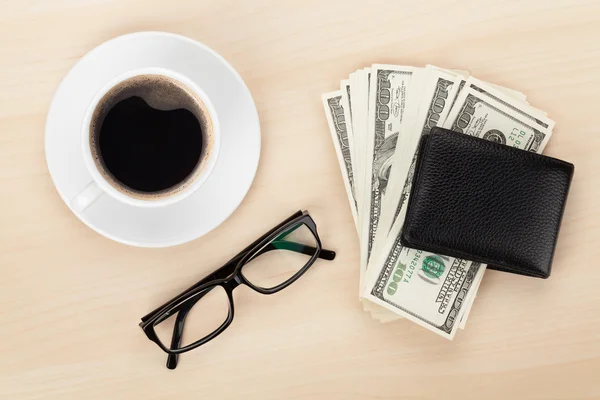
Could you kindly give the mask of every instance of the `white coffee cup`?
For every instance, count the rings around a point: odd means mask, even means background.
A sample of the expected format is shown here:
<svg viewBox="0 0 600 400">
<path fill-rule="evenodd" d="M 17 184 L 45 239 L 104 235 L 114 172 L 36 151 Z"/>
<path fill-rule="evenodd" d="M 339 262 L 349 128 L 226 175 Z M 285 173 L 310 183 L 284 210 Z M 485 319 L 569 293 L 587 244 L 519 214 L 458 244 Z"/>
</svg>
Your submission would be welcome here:
<svg viewBox="0 0 600 400">
<path fill-rule="evenodd" d="M 92 179 L 70 202 L 71 208 L 76 212 L 82 212 L 90 206 L 103 195 L 109 195 L 121 202 L 138 207 L 161 207 L 179 202 L 198 190 L 210 175 L 216 163 L 219 151 L 220 140 L 219 123 L 214 107 L 205 93 L 192 81 L 183 75 L 174 71 L 163 68 L 142 68 L 129 71 L 114 78 L 101 88 L 92 99 L 85 112 L 81 130 L 81 149 L 86 166 Z M 173 80 L 188 89 L 203 106 L 204 114 L 212 126 L 208 135 L 209 143 L 205 140 L 206 146 L 195 170 L 191 177 L 170 193 L 165 195 L 147 196 L 138 195 L 134 192 L 125 188 L 109 176 L 99 163 L 90 139 L 92 125 L 94 116 L 99 104 L 112 89 L 125 82 L 144 76 L 162 77 Z"/>
</svg>

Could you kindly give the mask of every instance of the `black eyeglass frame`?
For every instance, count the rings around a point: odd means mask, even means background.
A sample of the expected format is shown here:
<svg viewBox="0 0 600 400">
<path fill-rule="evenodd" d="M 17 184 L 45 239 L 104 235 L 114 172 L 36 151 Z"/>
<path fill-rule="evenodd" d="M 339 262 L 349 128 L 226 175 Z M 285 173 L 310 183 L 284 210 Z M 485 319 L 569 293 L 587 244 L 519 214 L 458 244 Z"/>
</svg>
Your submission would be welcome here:
<svg viewBox="0 0 600 400">
<path fill-rule="evenodd" d="M 218 336 L 233 322 L 234 313 L 233 289 L 243 283 L 259 293 L 268 295 L 273 294 L 289 286 L 301 276 L 313 265 L 317 258 L 331 260 L 335 259 L 335 252 L 322 249 L 315 222 L 306 211 L 298 211 L 252 243 L 221 267 L 174 298 L 143 317 L 139 325 L 150 340 L 154 342 L 170 356 L 167 362 L 167 368 L 174 369 L 177 364 L 178 355 L 197 348 Z M 278 285 L 271 288 L 263 288 L 252 283 L 244 276 L 242 269 L 250 260 L 269 250 L 276 250 L 278 246 L 311 256 L 308 262 L 290 278 Z M 185 318 L 193 306 L 198 301 L 213 288 L 220 285 L 226 292 L 229 302 L 229 309 L 227 318 L 218 328 L 208 335 L 188 345 L 180 347 L 181 343 Z M 306 226 L 314 236 L 316 247 L 308 246 L 293 242 L 286 241 L 274 242 L 275 239 L 287 230 L 303 224 Z M 161 341 L 155 331 L 155 326 L 170 317 L 177 312 L 177 316 L 170 348 L 166 347 Z"/>
</svg>

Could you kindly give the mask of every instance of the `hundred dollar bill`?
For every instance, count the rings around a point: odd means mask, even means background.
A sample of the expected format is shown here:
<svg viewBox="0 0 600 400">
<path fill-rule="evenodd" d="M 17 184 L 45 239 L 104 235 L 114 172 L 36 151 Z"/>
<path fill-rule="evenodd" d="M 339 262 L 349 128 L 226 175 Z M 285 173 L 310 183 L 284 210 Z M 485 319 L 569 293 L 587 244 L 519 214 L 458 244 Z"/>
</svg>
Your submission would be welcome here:
<svg viewBox="0 0 600 400">
<path fill-rule="evenodd" d="M 358 210 L 360 210 L 361 204 L 358 184 L 359 180 L 358 175 L 358 170 L 361 166 L 358 162 L 356 151 L 357 151 L 357 146 L 355 142 L 355 138 L 353 120 L 352 116 L 351 101 L 352 98 L 351 93 L 350 80 L 342 80 L 340 84 L 341 96 L 341 104 L 345 113 L 346 129 L 350 154 L 353 176 L 353 183 L 352 188 L 355 200 L 357 212 L 357 216 L 358 218 Z M 360 218 L 356 219 L 357 232 L 360 233 Z"/>
<path fill-rule="evenodd" d="M 362 97 L 367 101 L 367 117 L 365 127 L 364 146 L 362 150 L 365 157 L 364 162 L 361 166 L 365 174 L 363 178 L 363 195 L 361 209 L 359 213 L 361 221 L 360 246 L 360 266 L 359 299 L 362 294 L 370 252 L 378 222 L 382 196 L 385 190 L 390 165 L 389 161 L 395 149 L 397 139 L 403 119 L 403 114 L 406 103 L 406 94 L 412 73 L 416 68 L 384 65 L 374 65 L 363 70 L 368 78 L 366 89 L 367 95 Z M 372 313 L 377 311 L 378 307 L 371 304 L 363 303 L 364 309 Z"/>
<path fill-rule="evenodd" d="M 370 103 L 370 91 L 371 67 L 365 67 L 359 72 L 360 94 L 361 100 L 359 104 L 359 108 L 361 115 L 361 139 L 360 148 L 358 148 L 358 152 L 360 152 L 361 162 L 361 179 L 360 184 L 362 192 L 362 198 L 361 209 L 358 211 L 363 214 L 365 198 L 369 195 L 365 182 L 368 172 L 366 164 L 370 154 L 367 153 L 367 145 L 369 124 L 368 119 Z M 366 220 L 365 214 L 361 215 L 362 223 Z"/>
<path fill-rule="evenodd" d="M 410 136 L 420 137 L 446 118 L 450 108 L 450 101 L 455 97 L 458 90 L 457 82 L 466 80 L 459 74 L 431 66 L 427 66 L 411 84 L 414 88 L 414 96 L 410 99 L 413 103 L 412 108 L 406 111 L 408 121 L 407 131 L 401 138 L 396 147 L 396 151 L 393 157 L 390 175 L 390 182 L 398 182 L 397 176 L 401 175 L 402 183 L 406 174 L 398 171 L 406 168 L 407 161 L 413 161 L 410 165 L 410 173 L 414 168 L 415 156 L 405 156 L 404 153 L 408 147 L 413 146 L 416 139 Z M 395 218 L 394 209 L 399 208 L 398 203 L 403 200 L 404 192 L 410 189 L 407 184 L 401 186 L 392 184 L 388 187 L 381 212 L 381 216 L 375 238 L 372 251 L 376 254 L 380 252 Z M 399 316 L 379 307 L 379 311 L 373 312 L 373 316 L 384 322 L 400 318 Z M 413 150 L 410 154 L 415 154 Z"/>
<path fill-rule="evenodd" d="M 350 84 L 349 80 L 343 80 L 340 82 L 341 100 L 341 104 L 344 109 L 345 113 L 346 127 L 352 165 L 356 166 L 356 146 L 354 142 L 354 136 L 352 114 L 351 105 L 351 91 Z M 356 179 L 356 171 L 354 171 L 355 181 Z M 355 195 L 357 197 L 356 192 Z M 357 200 L 358 203 L 358 197 Z"/>
<path fill-rule="evenodd" d="M 373 280 L 367 279 L 367 291 L 364 298 L 405 317 L 422 326 L 447 338 L 452 339 L 466 310 L 466 306 L 474 295 L 472 289 L 485 269 L 480 264 L 423 251 L 402 247 L 399 235 L 392 243 L 380 269 Z M 371 266 L 370 274 L 375 266 Z"/>
<path fill-rule="evenodd" d="M 527 103 L 526 99 L 526 95 L 519 91 L 498 85 L 488 82 L 477 80 L 477 81 L 494 88 L 497 90 L 514 99 L 524 103 Z M 446 70 L 436 67 L 434 67 L 442 70 L 451 72 L 464 78 L 466 80 L 463 82 L 461 82 L 460 88 L 462 89 L 467 79 L 471 77 L 469 72 L 465 70 L 460 70 L 456 69 Z"/>
<path fill-rule="evenodd" d="M 547 113 L 529 105 L 524 98 L 525 96 L 518 92 L 485 82 L 479 80 L 471 76 L 465 83 L 465 87 L 478 92 L 486 98 L 490 98 L 501 104 L 524 117 L 532 119 L 538 119 L 552 129 L 555 123 L 547 117 Z M 523 107 L 523 103 L 527 104 L 527 107 Z M 521 109 L 523 108 L 527 111 L 525 112 Z"/>
<path fill-rule="evenodd" d="M 400 229 L 404 218 L 400 215 L 394 224 L 378 261 L 370 265 L 367 276 L 364 298 L 399 314 L 445 337 L 452 339 L 459 325 L 457 322 L 462 318 L 475 293 L 486 266 L 477 263 L 404 247 L 400 242 Z M 526 104 L 520 104 L 518 112 L 492 97 L 466 86 L 461 92 L 444 124 L 446 128 L 531 151 L 541 152 L 551 136 L 553 121 L 533 115 L 538 113 Z"/>
<path fill-rule="evenodd" d="M 369 311 L 374 319 L 376 319 L 382 323 L 389 323 L 403 318 L 403 317 L 393 312 L 368 301 L 363 301 L 363 308 Z M 474 294 L 465 305 L 465 311 L 460 320 L 459 329 L 465 329 L 468 318 L 473 305 L 476 299 L 478 290 L 484 274 L 483 273 L 477 275 L 472 285 L 472 290 Z"/>
<path fill-rule="evenodd" d="M 357 191 L 359 226 L 361 230 L 358 235 L 360 241 L 362 227 L 366 221 L 363 211 L 365 207 L 364 204 L 367 193 L 364 183 L 367 172 L 365 165 L 367 157 L 366 151 L 368 106 L 368 88 L 370 76 L 370 68 L 365 68 L 356 71 L 350 75 L 350 81 L 352 97 L 351 103 L 353 123 L 355 149 L 355 153 L 357 157 L 356 180 L 355 184 Z M 361 293 L 366 269 L 366 262 L 361 258 L 359 273 L 359 297 Z"/>
<path fill-rule="evenodd" d="M 370 305 L 369 308 L 373 318 L 378 320 L 382 323 L 389 323 L 403 318 L 403 317 L 393 312 L 368 301 L 363 301 L 363 304 Z M 460 319 L 459 329 L 465 329 L 468 318 L 474 302 L 476 300 L 478 289 L 484 274 L 481 273 L 476 275 L 475 279 L 472 284 L 472 290 L 474 294 L 466 303 L 464 313 Z"/>
<path fill-rule="evenodd" d="M 395 313 L 368 301 L 364 301 L 363 304 L 369 306 L 365 308 L 370 311 L 373 318 L 384 324 L 403 319 L 403 317 Z M 465 329 L 468 318 L 474 302 L 476 299 L 479 286 L 482 280 L 483 274 L 479 274 L 474 281 L 472 290 L 473 290 L 475 295 L 469 300 L 465 306 L 465 311 L 460 320 L 459 329 Z"/>
<path fill-rule="evenodd" d="M 550 138 L 555 122 L 546 117 L 537 110 L 524 103 L 520 103 L 509 98 L 499 99 L 490 89 L 465 85 L 448 117 L 442 127 L 463 133 L 530 151 L 541 152 Z"/>
<path fill-rule="evenodd" d="M 345 188 L 356 227 L 358 228 L 357 202 L 356 201 L 354 186 L 354 178 L 352 162 L 348 140 L 347 127 L 345 110 L 341 103 L 342 99 L 341 91 L 334 91 L 336 92 L 327 93 L 322 96 L 326 117 L 342 174 Z"/>
<path fill-rule="evenodd" d="M 356 156 L 356 180 L 357 198 L 359 206 L 358 212 L 360 221 L 359 225 L 362 226 L 364 219 L 362 212 L 364 205 L 365 190 L 364 185 L 366 171 L 365 166 L 366 155 L 365 149 L 366 145 L 367 125 L 368 95 L 367 90 L 368 86 L 369 70 L 359 69 L 350 75 L 350 90 L 352 98 L 350 104 L 352 111 L 354 143 L 355 147 L 354 152 Z"/>
</svg>

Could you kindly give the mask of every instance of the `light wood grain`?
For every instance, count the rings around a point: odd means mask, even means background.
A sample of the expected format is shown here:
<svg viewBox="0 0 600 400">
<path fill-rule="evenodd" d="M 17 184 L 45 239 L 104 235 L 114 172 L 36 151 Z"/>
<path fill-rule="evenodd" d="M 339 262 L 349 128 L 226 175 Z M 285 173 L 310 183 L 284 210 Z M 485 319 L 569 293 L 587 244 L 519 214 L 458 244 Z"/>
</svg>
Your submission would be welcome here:
<svg viewBox="0 0 600 400">
<path fill-rule="evenodd" d="M 213 1 L 5 0 L 0 2 L 0 397 L 4 399 L 202 399 L 223 398 L 266 399 L 296 398 L 349 399 L 401 398 L 412 399 L 600 399 L 600 267 L 600 207 L 600 129 L 598 125 L 600 82 L 600 3 L 596 1 L 555 0 L 431 1 Z M 375 62 L 468 69 L 477 77 L 525 92 L 533 106 L 546 110 L 558 123 L 546 153 L 575 163 L 576 170 L 550 280 L 539 280 L 495 272 L 486 273 L 466 329 L 451 343 L 405 320 L 384 326 L 370 319 L 357 300 L 359 247 L 319 94 L 336 89 L 340 79 L 352 71 Z M 114 36 L 141 30 L 164 30 L 186 35 L 208 44 L 230 61 L 245 79 L 255 99 L 261 119 L 263 144 L 257 177 L 243 204 L 223 225 L 201 239 L 179 247 L 155 250 L 128 247 L 105 239 L 84 226 L 63 204 L 52 184 L 44 159 L 44 120 L 53 92 L 69 68 L 87 51 Z M 137 328 L 138 318 L 224 262 L 254 238 L 299 208 L 308 209 L 316 220 L 324 245 L 339 251 L 334 263 L 319 262 L 298 282 L 276 296 L 262 296 L 242 286 L 236 292 L 236 317 L 232 326 L 214 342 L 183 356 L 176 372 L 165 369 L 165 355 Z"/>
</svg>

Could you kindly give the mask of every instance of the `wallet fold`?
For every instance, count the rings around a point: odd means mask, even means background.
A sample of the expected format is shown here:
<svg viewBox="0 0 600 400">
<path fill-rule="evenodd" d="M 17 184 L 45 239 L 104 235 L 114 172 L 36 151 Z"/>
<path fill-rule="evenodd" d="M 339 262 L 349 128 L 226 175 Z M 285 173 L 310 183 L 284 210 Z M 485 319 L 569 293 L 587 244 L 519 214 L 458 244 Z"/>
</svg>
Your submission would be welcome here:
<svg viewBox="0 0 600 400">
<path fill-rule="evenodd" d="M 408 247 L 488 264 L 488 268 L 530 276 L 546 278 L 550 275 L 552 260 L 574 167 L 571 163 L 460 133 L 436 127 L 421 139 L 407 211 L 401 235 L 401 243 Z"/>
</svg>

